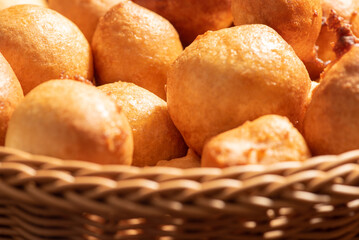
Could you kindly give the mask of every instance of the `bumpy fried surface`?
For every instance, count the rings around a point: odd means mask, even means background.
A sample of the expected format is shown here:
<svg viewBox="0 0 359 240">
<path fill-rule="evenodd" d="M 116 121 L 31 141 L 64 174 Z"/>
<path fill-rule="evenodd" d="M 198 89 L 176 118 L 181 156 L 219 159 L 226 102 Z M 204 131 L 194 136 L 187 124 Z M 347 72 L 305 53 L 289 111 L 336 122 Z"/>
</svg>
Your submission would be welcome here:
<svg viewBox="0 0 359 240">
<path fill-rule="evenodd" d="M 187 147 L 182 137 L 170 118 L 167 109 L 167 103 L 163 100 L 152 93 L 131 83 L 121 82 L 117 82 L 100 86 L 99 89 L 109 95 L 123 111 L 128 119 L 133 132 L 134 146 L 133 165 L 142 167 L 145 166 L 152 166 L 156 164 L 158 160 L 168 160 L 174 158 L 181 157 L 186 154 Z"/>
<path fill-rule="evenodd" d="M 267 115 L 257 119 L 252 122 L 247 122 L 241 126 L 232 130 L 220 134 L 213 138 L 205 145 L 202 157 L 202 167 L 216 167 L 223 168 L 237 165 L 258 164 L 262 164 L 269 165 L 277 162 L 294 161 L 302 161 L 310 157 L 310 153 L 303 137 L 293 125 L 289 122 L 287 118 L 275 115 Z"/>
<path fill-rule="evenodd" d="M 322 18 L 322 12 L 320 0 L 294 0 L 290 1 L 278 0 L 232 0 L 232 11 L 234 19 L 234 23 L 237 25 L 250 24 L 264 24 L 269 26 L 276 30 L 294 49 L 300 59 L 305 62 L 310 62 L 314 60 L 315 56 L 314 47 L 321 28 Z"/>
<path fill-rule="evenodd" d="M 5 137 L 9 121 L 15 109 L 19 103 L 23 98 L 23 93 L 19 82 L 10 66 L 0 52 L 0 146 L 4 145 Z"/>
<path fill-rule="evenodd" d="M 95 32 L 92 43 L 95 61 L 96 70 L 99 77 L 98 79 L 100 84 L 110 83 L 118 81 L 132 82 L 154 93 L 158 96 L 164 99 L 166 98 L 165 90 L 165 86 L 167 79 L 167 72 L 173 62 L 182 51 L 182 46 L 178 34 L 172 25 L 166 20 L 155 13 L 129 1 L 124 0 L 114 7 L 110 9 L 100 21 Z"/>
<path fill-rule="evenodd" d="M 231 0 L 207 0 L 203 1 L 183 0 L 134 0 L 132 1 L 151 10 L 159 14 L 170 21 L 178 31 L 181 39 L 185 46 L 189 45 L 197 36 L 204 33 L 209 30 L 218 30 L 230 26 L 233 20 L 231 10 Z"/>
<path fill-rule="evenodd" d="M 58 79 L 64 76 L 73 79 L 85 79 L 92 80 L 93 76 L 93 67 L 91 50 L 88 42 L 79 29 L 72 22 L 53 10 L 33 5 L 17 5 L 0 11 L 0 51 L 8 61 L 15 73 L 26 95 L 33 88 L 43 82 L 53 79 Z"/>
<path fill-rule="evenodd" d="M 196 40 L 188 47 L 184 51 L 172 66 L 168 76 L 167 90 L 168 108 L 173 121 L 182 134 L 188 146 L 193 149 L 197 154 L 201 154 L 204 143 L 209 138 L 240 125 L 249 120 L 253 120 L 267 114 L 276 114 L 286 116 L 297 126 L 310 89 L 310 80 L 305 67 L 293 50 L 274 30 L 264 25 L 245 25 L 212 32 L 208 32 Z"/>
<path fill-rule="evenodd" d="M 326 72 L 318 87 L 314 93 L 305 118 L 304 125 L 304 135 L 313 154 L 339 154 L 351 150 L 359 148 L 359 127 L 357 123 L 359 118 L 359 63 L 357 60 L 359 57 L 359 49 L 358 45 L 354 45 L 349 52 L 342 56 L 340 60 L 331 66 Z"/>
<path fill-rule="evenodd" d="M 70 80 L 53 80 L 42 84 L 31 91 L 19 105 L 10 121 L 5 145 L 35 154 L 45 155 L 65 159 L 72 159 L 88 161 L 103 164 L 121 164 L 130 165 L 132 161 L 133 147 L 133 141 L 131 129 L 125 116 L 112 100 L 102 92 L 93 86 Z"/>
<path fill-rule="evenodd" d="M 318 57 L 324 61 L 332 61 L 336 59 L 336 55 L 334 51 L 333 52 L 333 47 L 337 39 L 335 31 L 331 30 L 328 28 L 326 20 L 329 16 L 332 10 L 334 10 L 336 14 L 348 23 L 357 18 L 355 13 L 358 9 L 358 0 L 322 0 L 323 19 L 324 19 L 322 28 L 316 44 L 318 45 Z M 354 31 L 359 28 L 355 27 L 351 29 Z"/>
</svg>

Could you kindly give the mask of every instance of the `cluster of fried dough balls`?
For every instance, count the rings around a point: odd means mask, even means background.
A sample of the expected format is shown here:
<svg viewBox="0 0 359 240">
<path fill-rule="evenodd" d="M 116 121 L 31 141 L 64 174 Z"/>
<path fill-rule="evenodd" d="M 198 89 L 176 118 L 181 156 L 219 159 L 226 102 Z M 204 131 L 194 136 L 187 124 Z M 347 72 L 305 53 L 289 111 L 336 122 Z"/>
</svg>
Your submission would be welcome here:
<svg viewBox="0 0 359 240">
<path fill-rule="evenodd" d="M 336 154 L 359 148 L 359 128 L 356 122 L 359 117 L 359 41 L 352 33 L 359 34 L 359 3 L 355 0 L 212 0 L 204 1 L 182 0 L 34 0 L 12 1 L 0 0 L 0 144 L 32 153 L 65 159 L 83 160 L 101 164 L 115 164 L 184 168 L 201 167 L 228 167 L 237 165 L 256 164 L 270 165 L 276 162 L 302 161 L 313 155 Z M 34 5 L 20 5 L 27 2 Z M 320 77 L 318 82 L 310 81 Z M 230 27 L 233 21 L 236 26 Z"/>
</svg>

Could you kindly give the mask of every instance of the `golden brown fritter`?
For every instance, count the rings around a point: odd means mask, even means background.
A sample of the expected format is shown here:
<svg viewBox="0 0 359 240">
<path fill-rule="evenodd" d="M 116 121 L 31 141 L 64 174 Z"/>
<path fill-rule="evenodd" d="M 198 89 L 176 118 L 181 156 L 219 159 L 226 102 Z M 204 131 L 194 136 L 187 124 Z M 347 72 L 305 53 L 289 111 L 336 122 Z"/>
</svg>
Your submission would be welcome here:
<svg viewBox="0 0 359 240">
<path fill-rule="evenodd" d="M 8 61 L 15 73 L 22 87 L 25 94 L 41 83 L 53 79 L 59 79 L 63 77 L 74 79 L 87 79 L 91 81 L 93 77 L 93 67 L 91 51 L 89 44 L 77 26 L 60 14 L 50 9 L 32 5 L 17 5 L 0 11 L 0 51 Z"/>
<path fill-rule="evenodd" d="M 124 82 L 115 82 L 117 83 L 105 84 L 98 88 L 115 100 L 116 104 L 121 108 L 128 119 L 133 132 L 134 146 L 133 165 L 141 167 L 146 166 L 154 166 L 158 160 L 168 160 L 174 158 L 181 157 L 186 154 L 187 147 L 181 135 L 174 125 L 167 111 L 167 103 L 163 100 L 147 90 L 133 84 Z"/>
<path fill-rule="evenodd" d="M 325 73 L 319 85 L 314 93 L 306 114 L 304 124 L 304 135 L 312 152 L 317 155 L 328 154 L 339 154 L 351 150 L 359 148 L 359 128 L 358 124 L 359 114 L 359 63 L 357 59 L 359 58 L 359 45 L 354 45 L 349 52 L 342 56 L 341 59 L 331 66 Z"/>
<path fill-rule="evenodd" d="M 276 114 L 286 116 L 297 126 L 310 89 L 310 80 L 305 67 L 293 50 L 274 30 L 264 25 L 245 25 L 206 33 L 198 38 L 188 47 L 184 51 L 174 63 L 168 75 L 167 92 L 168 108 L 172 119 L 184 138 L 188 146 L 194 150 L 197 154 L 201 154 L 204 143 L 209 138 L 240 125 L 249 120 L 253 120 L 267 114 Z"/>
<path fill-rule="evenodd" d="M 129 1 L 125 0 L 114 7 L 110 9 L 100 21 L 95 32 L 92 43 L 96 69 L 98 76 L 98 82 L 101 84 L 110 83 L 118 81 L 132 82 L 154 93 L 163 99 L 166 99 L 165 88 L 168 69 L 172 63 L 182 51 L 182 46 L 177 33 L 173 26 L 166 20 L 157 14 L 138 5 Z"/>
<path fill-rule="evenodd" d="M 130 165 L 132 161 L 133 147 L 132 131 L 124 114 L 108 96 L 95 87 L 86 84 L 71 80 L 53 80 L 44 83 L 33 89 L 24 99 L 15 111 L 10 121 L 5 146 L 15 148 L 31 153 L 50 156 L 65 159 L 71 159 L 88 161 L 103 164 L 119 164 Z"/>
<path fill-rule="evenodd" d="M 287 118 L 276 115 L 267 115 L 250 122 L 246 122 L 241 126 L 226 132 L 220 134 L 214 137 L 205 145 L 202 157 L 202 167 L 217 167 L 222 168 L 239 165 L 258 164 L 270 165 L 277 162 L 294 161 L 303 161 L 310 157 L 310 153 L 303 137 Z"/>
</svg>

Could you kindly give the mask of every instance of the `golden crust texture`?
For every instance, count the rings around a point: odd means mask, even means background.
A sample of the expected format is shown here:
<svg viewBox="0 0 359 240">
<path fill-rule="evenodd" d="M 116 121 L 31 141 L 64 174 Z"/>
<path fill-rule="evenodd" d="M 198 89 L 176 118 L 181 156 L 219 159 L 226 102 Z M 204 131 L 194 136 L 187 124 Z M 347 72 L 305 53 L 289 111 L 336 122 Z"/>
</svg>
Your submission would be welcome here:
<svg viewBox="0 0 359 240">
<path fill-rule="evenodd" d="M 100 17 L 104 15 L 109 9 L 120 2 L 122 0 L 49 0 L 49 7 L 54 10 L 60 13 L 72 21 L 78 26 L 85 36 L 90 43 L 95 30 Z"/>
<path fill-rule="evenodd" d="M 213 138 L 205 145 L 202 157 L 202 167 L 217 167 L 222 168 L 239 165 L 258 164 L 270 165 L 277 162 L 294 161 L 303 161 L 310 157 L 310 153 L 303 137 L 293 125 L 289 122 L 287 118 L 276 115 L 267 115 L 257 119 L 252 122 L 245 122 L 242 126 L 220 134 Z"/>
<path fill-rule="evenodd" d="M 357 60 L 359 57 L 359 46 L 354 44 L 354 47 L 326 71 L 324 76 L 313 95 L 312 100 L 307 111 L 304 123 L 304 135 L 313 153 L 317 155 L 328 154 L 339 154 L 351 150 L 359 148 L 359 128 L 358 124 L 359 114 L 359 63 Z"/>
<path fill-rule="evenodd" d="M 129 1 L 124 0 L 120 3 L 111 9 L 101 18 L 94 35 L 92 43 L 95 61 L 96 70 L 99 77 L 98 79 L 100 84 L 110 83 L 118 81 L 132 82 L 154 93 L 165 100 L 165 88 L 167 72 L 173 62 L 182 51 L 182 46 L 177 33 L 173 26 L 166 20 L 155 13 Z"/>
<path fill-rule="evenodd" d="M 8 123 L 15 109 L 20 102 L 23 98 L 23 93 L 19 82 L 10 66 L 0 52 L 0 146 L 4 145 L 6 132 L 7 131 Z"/>
<path fill-rule="evenodd" d="M 19 80 L 26 95 L 33 88 L 43 82 L 52 79 L 68 78 L 75 79 L 87 79 L 91 81 L 93 77 L 93 67 L 91 51 L 90 47 L 86 39 L 78 28 L 70 21 L 55 11 L 45 8 L 33 5 L 18 5 L 0 11 L 0 50 L 11 66 Z"/>
<path fill-rule="evenodd" d="M 297 126 L 310 88 L 310 80 L 305 67 L 293 50 L 274 30 L 264 25 L 245 25 L 212 32 L 208 32 L 195 40 L 180 56 L 174 63 L 168 75 L 167 94 L 169 112 L 173 121 L 182 134 L 188 146 L 193 149 L 197 154 L 201 154 L 204 143 L 209 138 L 240 125 L 249 120 L 253 120 L 267 114 L 276 114 L 286 116 Z"/>
<path fill-rule="evenodd" d="M 133 147 L 133 141 L 131 129 L 125 116 L 111 99 L 95 87 L 86 84 L 71 80 L 53 80 L 42 84 L 31 91 L 23 100 L 15 111 L 10 121 L 5 145 L 35 154 L 45 155 L 65 159 L 72 159 L 88 161 L 103 164 L 121 164 L 130 165 L 132 161 Z"/>
<path fill-rule="evenodd" d="M 194 150 L 188 149 L 187 155 L 183 157 L 169 160 L 162 160 L 157 162 L 156 166 L 161 167 L 170 167 L 184 169 L 193 168 L 197 168 L 201 167 L 201 161 L 200 157 L 193 151 Z"/>
<path fill-rule="evenodd" d="M 134 0 L 132 1 L 155 12 L 162 16 L 171 22 L 177 30 L 180 36 L 181 40 L 185 46 L 189 45 L 197 36 L 202 34 L 209 30 L 217 30 L 231 26 L 233 20 L 231 10 L 231 0 L 207 0 L 203 1 L 183 0 Z"/>
<path fill-rule="evenodd" d="M 322 12 L 320 0 L 294 0 L 290 1 L 278 0 L 232 0 L 232 11 L 235 25 L 252 24 L 264 24 L 269 26 L 276 30 L 293 48 L 300 59 L 305 62 L 312 62 L 315 57 L 315 43 L 318 37 L 321 28 L 322 18 Z"/>
<path fill-rule="evenodd" d="M 45 0 L 0 0 L 0 10 L 16 5 L 27 4 L 31 4 L 38 5 L 43 7 L 47 7 L 48 5 L 47 1 Z"/>
<path fill-rule="evenodd" d="M 328 18 L 331 10 L 334 10 L 338 16 L 342 17 L 346 22 L 354 21 L 354 22 L 358 19 L 355 15 L 355 11 L 357 11 L 359 6 L 357 0 L 322 0 L 322 5 L 323 15 L 324 19 Z M 323 24 L 320 34 L 317 41 L 318 51 L 318 57 L 324 61 L 332 61 L 336 59 L 336 55 L 332 48 L 337 40 L 336 33 L 333 31 L 329 30 L 327 25 Z M 355 26 L 357 24 L 353 24 L 352 30 L 355 34 L 359 33 L 359 28 Z"/>
<path fill-rule="evenodd" d="M 156 165 L 157 161 L 163 159 L 168 160 L 174 158 L 181 157 L 186 154 L 187 147 L 182 137 L 170 118 L 167 109 L 167 103 L 163 100 L 152 93 L 131 83 L 121 82 L 117 82 L 100 86 L 99 89 L 111 97 L 123 111 L 128 119 L 133 132 L 134 146 L 133 165 L 141 167 L 146 166 L 152 166 Z"/>
</svg>

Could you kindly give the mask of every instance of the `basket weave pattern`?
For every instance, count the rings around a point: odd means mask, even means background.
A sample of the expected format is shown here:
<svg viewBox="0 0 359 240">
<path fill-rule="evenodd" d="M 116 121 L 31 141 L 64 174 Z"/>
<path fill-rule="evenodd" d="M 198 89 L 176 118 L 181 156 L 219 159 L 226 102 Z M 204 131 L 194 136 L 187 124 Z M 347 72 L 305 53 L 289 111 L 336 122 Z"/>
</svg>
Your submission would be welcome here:
<svg viewBox="0 0 359 240">
<path fill-rule="evenodd" d="M 0 239 L 99 239 L 103 240 L 122 239 L 246 239 L 359 239 L 359 150 L 336 156 L 323 156 L 314 158 L 304 163 L 295 162 L 281 163 L 267 167 L 255 165 L 222 169 L 193 169 L 183 170 L 171 168 L 140 168 L 124 166 L 105 166 L 79 161 L 64 161 L 57 159 L 29 154 L 5 148 L 0 148 Z"/>
</svg>

